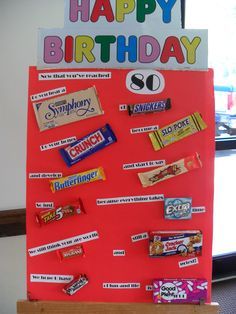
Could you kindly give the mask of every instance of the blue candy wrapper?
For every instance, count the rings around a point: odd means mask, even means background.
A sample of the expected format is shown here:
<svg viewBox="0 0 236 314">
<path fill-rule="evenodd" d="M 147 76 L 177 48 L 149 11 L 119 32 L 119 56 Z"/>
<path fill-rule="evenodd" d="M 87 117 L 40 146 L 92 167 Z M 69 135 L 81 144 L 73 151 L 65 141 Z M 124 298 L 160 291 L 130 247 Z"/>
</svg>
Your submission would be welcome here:
<svg viewBox="0 0 236 314">
<path fill-rule="evenodd" d="M 68 147 L 60 149 L 60 153 L 67 165 L 69 167 L 73 165 L 87 157 L 92 154 L 110 145 L 117 141 L 117 139 L 109 124 L 106 125 L 99 129 L 76 141 L 69 145 Z"/>
<path fill-rule="evenodd" d="M 191 219 L 192 217 L 192 198 L 165 198 L 164 205 L 164 209 L 165 219 L 175 219 L 179 220 L 186 219 Z"/>
</svg>

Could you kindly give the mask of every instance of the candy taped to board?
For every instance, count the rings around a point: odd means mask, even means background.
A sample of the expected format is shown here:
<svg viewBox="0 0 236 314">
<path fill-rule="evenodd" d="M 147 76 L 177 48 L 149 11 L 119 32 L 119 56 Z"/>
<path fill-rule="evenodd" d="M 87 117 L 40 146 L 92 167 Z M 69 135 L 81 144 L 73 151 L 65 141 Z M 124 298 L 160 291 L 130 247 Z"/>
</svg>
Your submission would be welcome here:
<svg viewBox="0 0 236 314">
<path fill-rule="evenodd" d="M 182 159 L 167 165 L 148 172 L 140 173 L 138 173 L 138 176 L 143 187 L 146 187 L 154 185 L 160 182 L 180 175 L 188 172 L 202 167 L 202 164 L 198 153 L 195 153 L 194 155 L 186 157 Z"/>
<path fill-rule="evenodd" d="M 198 304 L 207 300 L 207 288 L 208 282 L 204 279 L 191 279 L 158 279 L 154 280 L 153 285 L 153 299 L 154 303 L 189 303 Z"/>
<path fill-rule="evenodd" d="M 150 139 L 152 143 L 153 147 L 155 151 L 159 150 L 163 148 L 184 138 L 194 134 L 205 129 L 207 127 L 201 116 L 198 112 L 195 112 L 195 113 L 173 123 L 149 134 Z"/>
<path fill-rule="evenodd" d="M 106 125 L 78 140 L 73 143 L 67 147 L 60 149 L 60 153 L 63 159 L 66 163 L 68 167 L 73 165 L 94 153 L 116 142 L 117 139 L 114 133 L 109 124 Z"/>
<path fill-rule="evenodd" d="M 42 131 L 82 120 L 93 117 L 98 116 L 103 114 L 100 102 L 98 98 L 97 93 L 95 86 L 94 86 L 84 90 L 82 90 L 69 94 L 38 103 L 33 103 L 33 106 L 36 118 L 40 131 Z"/>
</svg>

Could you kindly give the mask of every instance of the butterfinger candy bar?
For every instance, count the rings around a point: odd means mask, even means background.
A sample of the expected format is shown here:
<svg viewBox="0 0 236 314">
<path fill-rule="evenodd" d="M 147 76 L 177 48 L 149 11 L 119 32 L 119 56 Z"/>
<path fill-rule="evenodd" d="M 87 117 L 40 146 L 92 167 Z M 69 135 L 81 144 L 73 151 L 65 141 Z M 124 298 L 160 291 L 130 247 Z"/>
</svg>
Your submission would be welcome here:
<svg viewBox="0 0 236 314">
<path fill-rule="evenodd" d="M 138 173 L 138 175 L 143 187 L 148 187 L 160 182 L 174 177 L 185 173 L 195 169 L 201 168 L 202 166 L 198 153 L 195 153 L 195 154 L 182 159 L 165 166 L 163 166 L 151 171 L 142 173 Z"/>
<path fill-rule="evenodd" d="M 94 86 L 85 90 L 81 90 L 73 93 L 58 97 L 38 103 L 33 103 L 33 106 L 37 121 L 40 131 L 42 131 L 60 126 L 74 122 L 104 114 L 101 105 L 97 96 L 96 88 Z"/>
<path fill-rule="evenodd" d="M 53 180 L 49 181 L 50 183 L 50 187 L 53 193 L 64 189 L 87 183 L 90 183 L 99 180 L 106 180 L 105 174 L 103 169 L 104 168 L 101 167 L 93 169 L 83 172 L 79 173 Z"/>
<path fill-rule="evenodd" d="M 165 111 L 170 109 L 171 107 L 171 101 L 169 97 L 168 99 L 155 102 L 141 103 L 128 105 L 128 112 L 130 116 L 136 115 L 139 114 L 153 113 Z"/>
<path fill-rule="evenodd" d="M 63 292 L 70 296 L 74 295 L 74 294 L 88 283 L 88 280 L 86 276 L 81 274 L 73 280 L 63 288 Z"/>
<path fill-rule="evenodd" d="M 149 237 L 149 257 L 157 257 L 175 255 L 180 255 L 184 257 L 188 256 L 189 257 L 194 257 L 202 255 L 202 232 L 198 230 L 185 230 L 183 231 L 154 231 L 150 232 Z"/>
<path fill-rule="evenodd" d="M 76 141 L 72 143 L 72 144 L 65 148 L 60 149 L 60 153 L 66 163 L 69 167 L 78 162 L 82 160 L 92 154 L 112 144 L 117 141 L 116 137 L 109 124 L 106 124 L 105 126 Z"/>
<path fill-rule="evenodd" d="M 57 254 L 61 262 L 64 260 L 66 260 L 75 257 L 79 257 L 77 256 L 83 257 L 84 255 L 84 250 L 82 245 L 74 245 L 74 246 L 67 248 L 62 249 L 57 251 Z"/>
<path fill-rule="evenodd" d="M 60 207 L 55 209 L 45 210 L 41 211 L 36 214 L 36 221 L 41 225 L 46 225 L 52 222 L 60 220 L 66 218 L 64 217 L 73 216 L 79 214 L 84 213 L 84 210 L 82 202 L 79 198 L 77 201 L 71 204 Z"/>
<path fill-rule="evenodd" d="M 155 151 L 159 150 L 169 145 L 182 139 L 198 132 L 205 129 L 207 127 L 201 116 L 198 112 L 195 112 L 195 113 L 164 127 L 148 134 L 150 138 Z"/>
<path fill-rule="evenodd" d="M 185 279 L 180 278 L 176 279 L 168 279 L 160 278 L 154 280 L 153 285 L 153 297 L 154 303 L 186 303 L 199 304 L 207 300 L 207 289 L 208 283 L 206 279 L 185 278 Z"/>
</svg>

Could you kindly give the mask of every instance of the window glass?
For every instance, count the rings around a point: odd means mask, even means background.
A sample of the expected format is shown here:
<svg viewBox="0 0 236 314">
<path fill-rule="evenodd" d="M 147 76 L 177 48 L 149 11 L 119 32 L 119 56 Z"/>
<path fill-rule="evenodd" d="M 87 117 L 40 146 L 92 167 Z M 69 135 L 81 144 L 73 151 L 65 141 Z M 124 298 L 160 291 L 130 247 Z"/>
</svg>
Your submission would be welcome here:
<svg viewBox="0 0 236 314">
<path fill-rule="evenodd" d="M 209 43 L 209 67 L 214 68 L 215 102 L 215 106 L 216 112 L 215 116 L 216 126 L 216 137 L 221 138 L 228 138 L 236 135 L 236 0 L 213 0 L 186 0 L 186 8 L 185 27 L 190 29 L 195 28 L 199 29 L 202 28 L 208 29 Z"/>
</svg>

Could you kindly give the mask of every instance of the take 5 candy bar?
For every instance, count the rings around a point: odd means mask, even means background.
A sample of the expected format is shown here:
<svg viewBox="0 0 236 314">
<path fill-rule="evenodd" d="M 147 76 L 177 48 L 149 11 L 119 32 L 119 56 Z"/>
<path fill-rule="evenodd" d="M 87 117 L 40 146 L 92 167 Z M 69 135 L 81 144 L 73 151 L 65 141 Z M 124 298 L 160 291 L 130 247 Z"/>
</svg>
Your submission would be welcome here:
<svg viewBox="0 0 236 314">
<path fill-rule="evenodd" d="M 142 103 L 140 103 L 128 105 L 128 112 L 130 116 L 132 116 L 142 114 L 151 113 L 162 112 L 170 109 L 171 107 L 171 101 L 169 97 L 168 99 L 154 102 Z"/>
<path fill-rule="evenodd" d="M 60 149 L 60 153 L 63 159 L 66 163 L 68 167 L 69 167 L 82 160 L 92 154 L 116 142 L 117 139 L 109 124 L 106 125 L 97 130 L 78 140 L 69 145 L 68 147 Z"/>
<path fill-rule="evenodd" d="M 33 106 L 36 118 L 40 131 L 42 131 L 60 126 L 74 122 L 97 116 L 104 114 L 100 102 L 97 96 L 97 92 L 94 86 L 85 90 L 81 90 L 73 93 L 50 99 L 39 103 L 33 103 Z"/>
<path fill-rule="evenodd" d="M 189 257 L 194 257 L 202 255 L 202 248 L 203 240 L 202 232 L 198 230 L 185 230 L 181 231 L 153 231 L 149 233 L 149 257 L 158 257 L 175 255 L 179 255 L 184 257 L 188 256 Z"/>
<path fill-rule="evenodd" d="M 207 292 L 208 284 L 207 280 L 203 279 L 192 279 L 194 278 L 186 279 L 164 279 L 160 278 L 153 281 L 153 299 L 154 303 L 183 303 L 198 304 L 206 302 L 207 298 Z"/>
<path fill-rule="evenodd" d="M 66 217 L 70 216 L 79 215 L 83 213 L 85 213 L 81 199 L 78 199 L 76 202 L 63 206 L 53 209 L 42 210 L 36 214 L 36 222 L 40 224 L 42 227 L 42 225 L 46 225 L 52 222 L 58 221 L 65 218 Z"/>
<path fill-rule="evenodd" d="M 182 159 L 165 166 L 160 167 L 148 172 L 138 173 L 138 176 L 143 187 L 146 187 L 154 185 L 160 182 L 174 177 L 183 174 L 192 170 L 197 169 L 202 167 L 202 164 L 198 153 L 195 153 L 194 155 L 186 157 Z"/>
<path fill-rule="evenodd" d="M 159 150 L 163 148 L 184 138 L 203 130 L 207 127 L 201 116 L 198 112 L 193 113 L 193 114 L 183 118 L 153 132 L 149 133 L 149 136 L 155 151 Z"/>
</svg>

